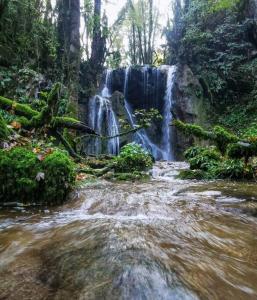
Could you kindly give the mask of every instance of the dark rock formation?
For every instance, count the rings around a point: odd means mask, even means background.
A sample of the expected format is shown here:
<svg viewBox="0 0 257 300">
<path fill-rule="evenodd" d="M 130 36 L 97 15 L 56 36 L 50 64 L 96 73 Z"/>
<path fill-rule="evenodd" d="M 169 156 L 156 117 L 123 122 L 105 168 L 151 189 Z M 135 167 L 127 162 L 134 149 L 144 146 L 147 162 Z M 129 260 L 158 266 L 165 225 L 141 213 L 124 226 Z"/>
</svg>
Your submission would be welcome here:
<svg viewBox="0 0 257 300">
<path fill-rule="evenodd" d="M 174 104 L 172 113 L 174 117 L 187 123 L 196 123 L 204 126 L 207 122 L 206 118 L 206 114 L 207 106 L 203 99 L 203 89 L 198 80 L 194 75 L 192 71 L 188 65 L 179 65 L 177 71 L 175 82 L 173 89 L 173 94 Z M 175 149 L 176 158 L 178 159 L 181 158 L 183 152 L 186 148 L 192 144 L 193 139 L 187 138 L 182 134 L 178 132 L 174 127 L 173 129 L 173 142 Z"/>
</svg>

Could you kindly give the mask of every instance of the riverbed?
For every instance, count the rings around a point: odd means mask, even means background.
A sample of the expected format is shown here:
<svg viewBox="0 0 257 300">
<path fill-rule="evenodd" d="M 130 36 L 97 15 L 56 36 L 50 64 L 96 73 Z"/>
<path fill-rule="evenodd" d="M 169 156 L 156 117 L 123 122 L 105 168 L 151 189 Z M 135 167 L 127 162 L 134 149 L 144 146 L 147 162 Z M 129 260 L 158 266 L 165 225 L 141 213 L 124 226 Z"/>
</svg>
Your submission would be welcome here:
<svg viewBox="0 0 257 300">
<path fill-rule="evenodd" d="M 0 212 L 0 299 L 20 300 L 29 299 L 35 300 L 48 299 L 68 300 L 73 299 L 111 299 L 137 300 L 176 299 L 257 299 L 257 183 L 245 183 L 222 181 L 205 182 L 180 180 L 176 178 L 179 169 L 187 168 L 186 163 L 157 163 L 153 171 L 153 178 L 150 182 L 118 183 L 103 181 L 87 184 L 81 189 L 75 192 L 68 203 L 61 207 L 49 210 L 20 210 L 14 209 Z"/>
</svg>

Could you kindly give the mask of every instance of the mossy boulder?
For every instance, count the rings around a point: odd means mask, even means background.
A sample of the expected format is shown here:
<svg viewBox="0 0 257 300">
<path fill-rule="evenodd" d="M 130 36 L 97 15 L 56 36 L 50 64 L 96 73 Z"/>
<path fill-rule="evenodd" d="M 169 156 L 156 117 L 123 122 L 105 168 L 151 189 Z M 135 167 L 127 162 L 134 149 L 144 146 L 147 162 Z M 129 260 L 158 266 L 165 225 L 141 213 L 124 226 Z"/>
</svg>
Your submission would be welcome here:
<svg viewBox="0 0 257 300">
<path fill-rule="evenodd" d="M 64 202 L 75 181 L 75 165 L 63 151 L 57 150 L 54 151 L 43 159 L 38 157 L 32 150 L 21 147 L 17 147 L 10 150 L 11 151 L 1 150 L 0 153 L 0 203 L 12 202 L 28 204 L 53 205 L 59 204 Z"/>
</svg>

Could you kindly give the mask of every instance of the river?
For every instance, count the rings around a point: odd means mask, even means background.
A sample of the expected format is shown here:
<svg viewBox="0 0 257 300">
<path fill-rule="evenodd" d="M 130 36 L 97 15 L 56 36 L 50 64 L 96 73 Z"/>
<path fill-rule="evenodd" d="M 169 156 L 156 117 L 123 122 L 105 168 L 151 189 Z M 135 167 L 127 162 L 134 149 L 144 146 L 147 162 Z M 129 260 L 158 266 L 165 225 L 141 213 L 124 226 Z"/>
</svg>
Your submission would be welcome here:
<svg viewBox="0 0 257 300">
<path fill-rule="evenodd" d="M 206 182 L 196 181 L 184 181 L 176 179 L 177 170 L 188 167 L 183 163 L 159 163 L 154 167 L 152 180 L 145 183 L 116 183 L 104 181 L 88 184 L 80 190 L 73 194 L 72 199 L 62 207 L 48 210 L 36 211 L 10 210 L 0 212 L 0 299 L 20 300 L 29 299 L 35 300 L 48 299 L 68 300 L 73 299 L 122 299 L 126 300 L 187 299 L 257 299 L 257 187 L 255 183 L 240 183 L 221 181 Z"/>
</svg>

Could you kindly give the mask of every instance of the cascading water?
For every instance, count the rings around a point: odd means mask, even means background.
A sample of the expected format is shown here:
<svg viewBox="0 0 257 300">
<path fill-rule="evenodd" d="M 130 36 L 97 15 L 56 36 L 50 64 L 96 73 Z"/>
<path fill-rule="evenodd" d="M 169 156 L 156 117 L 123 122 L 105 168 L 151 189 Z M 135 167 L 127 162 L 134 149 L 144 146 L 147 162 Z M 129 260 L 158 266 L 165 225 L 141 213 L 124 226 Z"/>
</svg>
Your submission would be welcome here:
<svg viewBox="0 0 257 300">
<path fill-rule="evenodd" d="M 147 135 L 146 131 L 143 129 L 141 129 L 134 134 L 135 141 L 143 146 L 146 150 L 150 151 L 155 158 L 156 159 L 162 159 L 164 155 L 164 153 L 158 146 L 151 142 L 151 141 Z M 137 126 L 135 119 L 133 115 L 133 112 L 131 107 L 127 100 L 128 81 L 131 67 L 127 67 L 125 70 L 124 85 L 125 108 L 132 128 L 136 128 Z M 147 94 L 147 83 L 148 77 L 147 73 L 148 67 L 144 67 L 143 69 L 144 87 L 144 94 Z"/>
<path fill-rule="evenodd" d="M 100 94 L 93 97 L 89 102 L 89 125 L 98 133 L 105 136 L 117 136 L 119 133 L 119 126 L 117 120 L 116 115 L 120 115 L 121 111 L 115 111 L 119 108 L 114 103 L 114 112 L 110 99 L 112 95 L 112 90 L 118 90 L 124 94 L 124 103 L 125 113 L 124 117 L 127 118 L 132 128 L 137 128 L 137 121 L 134 115 L 134 111 L 138 109 L 158 109 L 163 117 L 162 122 L 154 122 L 151 128 L 138 130 L 133 136 L 133 140 L 152 153 L 156 160 L 174 160 L 172 145 L 172 133 L 170 129 L 170 124 L 172 120 L 171 110 L 173 105 L 172 90 L 174 82 L 174 77 L 176 70 L 176 66 L 163 66 L 156 68 L 145 66 L 141 68 L 128 67 L 123 71 L 121 69 L 115 70 L 106 70 L 105 83 Z M 93 154 L 109 153 L 114 155 L 119 152 L 120 144 L 119 137 L 115 137 L 104 143 L 102 139 L 96 138 L 89 143 L 89 152 Z M 124 85 L 117 86 L 117 82 L 124 77 Z M 131 142 L 130 137 L 125 142 Z"/>
<path fill-rule="evenodd" d="M 173 104 L 172 90 L 174 82 L 174 78 L 176 70 L 176 66 L 170 66 L 168 67 L 167 76 L 167 80 L 166 91 L 164 99 L 163 121 L 162 130 L 162 141 L 164 152 L 164 160 L 174 160 L 174 155 L 172 149 L 171 133 L 170 126 L 172 119 L 172 114 L 171 112 Z"/>
<path fill-rule="evenodd" d="M 98 134 L 103 135 L 114 136 L 114 138 L 109 139 L 107 143 L 107 149 L 105 150 L 101 138 L 95 138 L 93 143 L 91 144 L 89 152 L 96 154 L 100 154 L 105 151 L 110 154 L 115 155 L 119 154 L 119 137 L 116 136 L 119 134 L 119 128 L 117 120 L 110 101 L 111 93 L 110 91 L 111 87 L 111 80 L 112 72 L 111 70 L 107 70 L 105 79 L 105 83 L 100 95 L 97 95 L 90 99 L 88 109 L 89 107 L 89 126 L 95 130 Z"/>
</svg>

